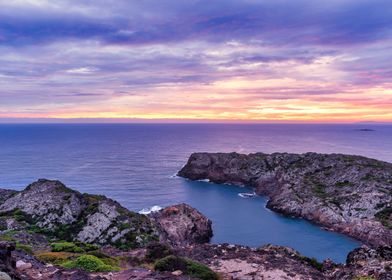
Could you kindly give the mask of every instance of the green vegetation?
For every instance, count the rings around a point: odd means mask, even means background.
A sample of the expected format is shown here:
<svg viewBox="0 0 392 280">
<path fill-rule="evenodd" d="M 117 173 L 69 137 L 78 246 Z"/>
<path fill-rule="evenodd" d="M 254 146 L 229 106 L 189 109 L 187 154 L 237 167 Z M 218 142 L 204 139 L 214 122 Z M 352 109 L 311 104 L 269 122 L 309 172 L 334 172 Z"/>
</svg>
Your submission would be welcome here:
<svg viewBox="0 0 392 280">
<path fill-rule="evenodd" d="M 0 216 L 3 217 L 11 217 L 20 222 L 26 222 L 31 224 L 36 222 L 32 217 L 32 216 L 17 208 L 13 210 L 8 212 L 0 213 Z"/>
<path fill-rule="evenodd" d="M 392 229 L 392 217 L 391 219 L 392 211 L 392 207 L 388 206 L 389 207 L 386 207 L 382 210 L 376 213 L 375 216 L 384 226 L 390 229 Z"/>
<path fill-rule="evenodd" d="M 27 253 L 28 254 L 32 255 L 33 254 L 33 250 L 31 246 L 29 245 L 19 243 L 21 242 L 16 242 L 16 249 L 21 250 Z"/>
<path fill-rule="evenodd" d="M 110 271 L 119 270 L 119 268 L 109 264 L 106 264 L 103 260 L 98 258 L 98 257 L 91 255 L 81 255 L 74 260 L 70 260 L 63 263 L 61 265 L 67 268 L 77 268 L 82 269 L 89 272 L 103 272 Z"/>
<path fill-rule="evenodd" d="M 361 276 L 353 278 L 353 280 L 377 280 L 375 278 L 368 276 Z"/>
<path fill-rule="evenodd" d="M 84 250 L 75 244 L 70 242 L 63 242 L 59 243 L 52 243 L 51 245 L 53 253 L 54 252 L 68 252 L 79 253 L 83 253 L 84 251 Z"/>
<path fill-rule="evenodd" d="M 52 235 L 58 239 L 62 240 L 71 241 L 72 241 L 74 234 L 80 231 L 83 227 L 85 223 L 84 219 L 80 217 L 80 219 L 77 223 L 69 224 L 62 224 L 57 227 L 50 235 Z"/>
<path fill-rule="evenodd" d="M 310 258 L 305 256 L 300 256 L 299 259 L 305 262 L 306 262 L 316 269 L 320 271 L 322 270 L 323 266 L 323 264 L 317 261 L 318 260 L 314 258 Z"/>
<path fill-rule="evenodd" d="M 315 182 L 313 185 L 312 190 L 317 196 L 323 199 L 327 198 L 327 194 L 325 190 L 326 186 L 320 183 Z"/>
<path fill-rule="evenodd" d="M 43 262 L 63 266 L 67 268 L 80 268 L 89 271 L 105 271 L 118 270 L 118 265 L 119 261 L 108 256 L 100 251 L 96 250 L 88 253 L 88 255 L 84 254 L 75 253 L 67 252 L 48 252 L 37 254 L 36 257 Z"/>
<path fill-rule="evenodd" d="M 146 233 L 140 233 L 131 231 L 124 235 L 124 237 L 120 240 L 119 240 L 113 244 L 116 247 L 121 250 L 128 250 L 137 248 L 142 247 L 150 243 L 151 242 L 158 241 L 158 237 L 155 235 L 150 234 Z"/>
<path fill-rule="evenodd" d="M 181 270 L 185 274 L 191 277 L 198 278 L 202 280 L 215 280 L 219 279 L 217 274 L 205 265 L 195 261 L 185 258 L 172 255 L 165 257 L 156 261 L 154 266 L 155 270 L 160 271 L 171 271 Z"/>
<path fill-rule="evenodd" d="M 354 185 L 353 183 L 347 180 L 343 181 L 337 182 L 335 184 L 336 187 L 347 187 L 345 186 L 349 187 Z"/>
<path fill-rule="evenodd" d="M 14 237 L 15 234 L 19 232 L 20 231 L 12 230 L 8 230 L 4 232 L 0 235 L 0 240 L 3 241 L 16 241 Z"/>
<path fill-rule="evenodd" d="M 172 254 L 172 250 L 171 249 L 168 245 L 156 242 L 152 242 L 147 246 L 146 259 L 148 262 L 152 262 L 158 259 L 159 259 L 163 258 Z"/>
<path fill-rule="evenodd" d="M 44 252 L 46 253 L 41 253 L 36 255 L 36 256 L 40 261 L 53 264 L 60 265 L 65 262 L 78 255 L 75 255 L 77 254 L 66 252 Z"/>
<path fill-rule="evenodd" d="M 95 245 L 78 242 L 75 243 L 71 242 L 58 242 L 56 243 L 52 243 L 51 245 L 53 253 L 54 252 L 63 252 L 82 253 L 97 250 L 99 247 Z"/>
<path fill-rule="evenodd" d="M 371 181 L 376 179 L 376 178 L 372 173 L 368 173 L 360 179 L 363 181 Z"/>
<path fill-rule="evenodd" d="M 38 225 L 34 224 L 30 225 L 29 224 L 26 228 L 29 233 L 37 233 L 47 235 L 49 235 L 53 234 L 51 231 L 45 228 L 39 227 Z"/>
</svg>

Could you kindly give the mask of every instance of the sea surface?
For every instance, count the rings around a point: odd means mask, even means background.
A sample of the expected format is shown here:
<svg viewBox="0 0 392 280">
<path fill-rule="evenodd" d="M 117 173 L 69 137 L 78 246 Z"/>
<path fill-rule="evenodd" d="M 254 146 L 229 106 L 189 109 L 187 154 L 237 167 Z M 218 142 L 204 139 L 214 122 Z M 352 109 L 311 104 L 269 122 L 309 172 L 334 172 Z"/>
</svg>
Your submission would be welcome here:
<svg viewBox="0 0 392 280">
<path fill-rule="evenodd" d="M 68 186 L 82 192 L 103 194 L 118 201 L 129 209 L 137 211 L 157 205 L 161 207 L 184 202 L 198 209 L 213 221 L 214 236 L 212 242 L 219 243 L 223 242 L 256 246 L 269 243 L 293 247 L 303 254 L 321 260 L 328 258 L 344 263 L 347 252 L 360 245 L 357 241 L 336 233 L 332 233 L 301 219 L 288 218 L 266 209 L 267 197 L 242 198 L 237 194 L 251 190 L 233 186 L 220 185 L 204 182 L 193 182 L 174 176 L 185 163 L 192 152 L 204 151 L 211 152 L 290 152 L 297 153 L 310 152 L 356 154 L 392 162 L 392 126 L 369 124 L 347 125 L 239 124 L 80 124 L 12 124 L 0 126 L 0 187 L 20 190 L 39 178 L 59 179 Z"/>
</svg>

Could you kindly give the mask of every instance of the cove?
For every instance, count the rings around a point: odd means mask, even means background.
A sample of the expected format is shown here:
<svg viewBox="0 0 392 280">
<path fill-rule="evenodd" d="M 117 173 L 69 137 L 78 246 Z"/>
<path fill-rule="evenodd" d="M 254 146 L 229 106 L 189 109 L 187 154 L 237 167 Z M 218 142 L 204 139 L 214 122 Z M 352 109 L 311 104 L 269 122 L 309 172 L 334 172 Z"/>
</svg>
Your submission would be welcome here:
<svg viewBox="0 0 392 280">
<path fill-rule="evenodd" d="M 237 194 L 245 192 L 252 192 L 251 188 L 215 184 L 207 182 L 195 181 L 191 181 L 177 177 L 177 180 L 181 180 L 186 196 L 184 202 L 188 203 L 199 210 L 213 221 L 214 236 L 211 243 L 225 243 L 245 245 L 253 247 L 257 247 L 268 244 L 287 246 L 295 249 L 305 256 L 313 257 L 320 261 L 329 258 L 336 262 L 345 262 L 347 254 L 353 249 L 360 246 L 360 242 L 341 234 L 327 231 L 303 219 L 287 217 L 272 211 L 266 208 L 268 198 L 263 196 L 258 196 L 247 198 L 242 198 Z"/>
</svg>

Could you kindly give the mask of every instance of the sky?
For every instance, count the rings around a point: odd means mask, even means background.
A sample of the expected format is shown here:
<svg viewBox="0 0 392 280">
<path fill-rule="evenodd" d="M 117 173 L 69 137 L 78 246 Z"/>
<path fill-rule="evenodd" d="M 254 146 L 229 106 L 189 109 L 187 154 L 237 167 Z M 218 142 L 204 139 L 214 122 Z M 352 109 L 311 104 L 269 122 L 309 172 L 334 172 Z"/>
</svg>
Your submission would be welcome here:
<svg viewBox="0 0 392 280">
<path fill-rule="evenodd" d="M 73 0 L 0 0 L 0 120 L 65 120 L 145 120 L 299 122 L 356 122 L 361 121 L 392 122 L 392 0 L 386 0 L 186 0 Z"/>
</svg>

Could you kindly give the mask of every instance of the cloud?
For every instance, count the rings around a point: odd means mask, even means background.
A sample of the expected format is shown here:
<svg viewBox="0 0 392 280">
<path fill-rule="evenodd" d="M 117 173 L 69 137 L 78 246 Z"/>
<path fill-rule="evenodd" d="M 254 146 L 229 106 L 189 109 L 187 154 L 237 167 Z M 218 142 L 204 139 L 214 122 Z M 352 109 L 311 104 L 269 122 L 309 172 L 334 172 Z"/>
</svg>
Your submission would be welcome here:
<svg viewBox="0 0 392 280">
<path fill-rule="evenodd" d="M 192 1 L 187 4 L 182 1 L 163 0 L 158 2 L 151 1 L 114 1 L 109 5 L 107 1 L 99 1 L 78 3 L 66 1 L 30 1 L 26 2 L 18 1 L 13 5 L 6 2 L 2 3 L 0 25 L 1 43 L 18 45 L 74 39 L 90 39 L 109 44 L 149 44 L 196 40 L 203 40 L 213 42 L 232 39 L 249 40 L 256 39 L 268 44 L 287 44 L 346 45 L 367 42 L 386 38 L 391 35 L 392 17 L 391 2 L 387 0 L 369 1 L 340 1 L 316 2 L 308 0 L 292 1 L 213 1 Z"/>
<path fill-rule="evenodd" d="M 390 105 L 392 77 L 391 55 L 392 39 L 392 2 L 385 0 L 368 1 L 362 0 L 332 1 L 246 0 L 186 1 L 174 0 L 118 1 L 91 0 L 78 2 L 63 0 L 0 1 L 0 110 L 4 114 L 28 114 L 26 108 L 34 109 L 43 116 L 63 116 L 82 117 L 99 115 L 120 117 L 145 116 L 150 117 L 171 116 L 210 118 L 252 118 L 274 116 L 280 112 L 283 118 L 293 117 L 310 118 L 318 108 L 328 119 L 327 109 L 341 117 L 339 100 L 352 108 L 381 101 Z M 365 118 L 368 114 L 353 109 L 356 118 Z M 391 118 L 383 109 L 384 118 Z"/>
</svg>

